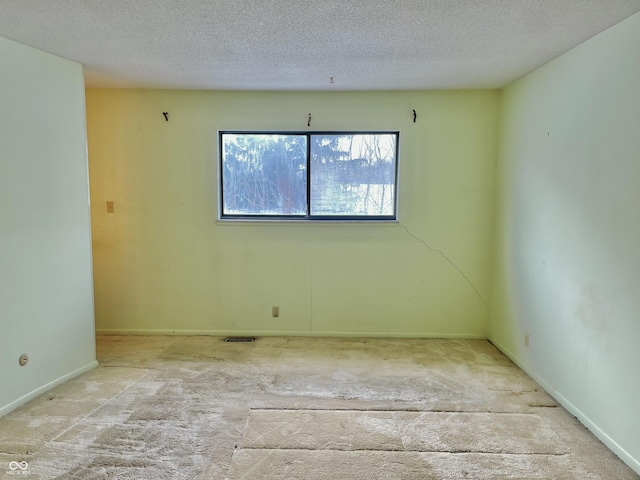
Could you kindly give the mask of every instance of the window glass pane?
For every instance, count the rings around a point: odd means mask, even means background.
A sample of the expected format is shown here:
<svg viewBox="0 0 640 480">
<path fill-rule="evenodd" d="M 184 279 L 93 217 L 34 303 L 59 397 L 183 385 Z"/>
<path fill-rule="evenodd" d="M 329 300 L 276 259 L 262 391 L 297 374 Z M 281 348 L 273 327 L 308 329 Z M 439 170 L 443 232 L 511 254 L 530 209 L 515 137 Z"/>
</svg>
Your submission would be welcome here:
<svg viewBox="0 0 640 480">
<path fill-rule="evenodd" d="M 306 154 L 306 135 L 223 133 L 221 137 L 222 143 L 222 161 L 223 215 L 307 215 L 306 197 L 307 193 Z"/>
<path fill-rule="evenodd" d="M 397 134 L 324 134 L 311 136 L 311 185 L 310 214 L 317 216 L 395 216 L 395 183 Z"/>
</svg>

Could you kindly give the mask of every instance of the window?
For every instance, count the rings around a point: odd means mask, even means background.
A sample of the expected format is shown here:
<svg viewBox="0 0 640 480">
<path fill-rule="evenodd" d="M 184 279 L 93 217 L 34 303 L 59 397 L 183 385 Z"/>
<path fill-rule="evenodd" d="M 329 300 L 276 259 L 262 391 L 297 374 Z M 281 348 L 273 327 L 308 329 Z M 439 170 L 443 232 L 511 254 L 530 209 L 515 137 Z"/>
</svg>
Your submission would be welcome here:
<svg viewBox="0 0 640 480">
<path fill-rule="evenodd" d="M 221 219 L 251 219 L 260 218 L 288 220 L 396 220 L 396 208 L 398 132 L 316 132 L 312 133 L 220 132 Z"/>
</svg>

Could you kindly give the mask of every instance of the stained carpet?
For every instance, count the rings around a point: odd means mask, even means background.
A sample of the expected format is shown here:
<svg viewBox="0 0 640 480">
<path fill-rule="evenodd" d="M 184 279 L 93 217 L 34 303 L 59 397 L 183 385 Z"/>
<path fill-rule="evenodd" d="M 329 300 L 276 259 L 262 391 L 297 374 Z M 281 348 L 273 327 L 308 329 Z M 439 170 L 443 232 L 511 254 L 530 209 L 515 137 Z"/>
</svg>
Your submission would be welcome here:
<svg viewBox="0 0 640 480">
<path fill-rule="evenodd" d="M 77 479 L 200 479 L 231 480 L 250 479 L 366 480 L 386 479 L 636 479 L 640 478 L 487 341 L 449 340 L 262 338 L 251 344 L 226 343 L 215 337 L 98 337 L 98 359 L 101 366 L 54 389 L 0 419 L 0 478 Z"/>
</svg>

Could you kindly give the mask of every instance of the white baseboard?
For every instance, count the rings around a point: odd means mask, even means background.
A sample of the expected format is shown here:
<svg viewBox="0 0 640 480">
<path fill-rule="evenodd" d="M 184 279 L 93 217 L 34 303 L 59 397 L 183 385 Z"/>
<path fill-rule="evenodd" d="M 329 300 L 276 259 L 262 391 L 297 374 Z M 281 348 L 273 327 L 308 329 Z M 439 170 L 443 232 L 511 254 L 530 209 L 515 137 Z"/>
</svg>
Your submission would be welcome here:
<svg viewBox="0 0 640 480">
<path fill-rule="evenodd" d="M 573 415 L 588 429 L 626 464 L 637 473 L 640 474 L 640 461 L 636 459 L 607 434 L 568 399 L 559 392 L 553 388 L 542 378 L 537 373 L 533 371 L 501 343 L 490 337 L 488 340 L 525 372 L 549 394 L 563 406 L 568 411 Z"/>
<path fill-rule="evenodd" d="M 249 331 L 219 330 L 183 330 L 161 329 L 96 329 L 96 335 L 102 335 L 106 336 L 113 335 L 140 335 L 189 336 L 278 336 L 282 337 L 291 336 L 322 337 L 339 337 L 352 338 L 356 337 L 369 338 L 449 338 L 472 339 L 486 339 L 486 335 L 480 334 L 451 334 L 420 332 L 355 332 L 333 331 L 277 331 L 271 330 Z"/>
<path fill-rule="evenodd" d="M 38 396 L 55 387 L 92 369 L 98 366 L 98 362 L 94 361 L 89 364 L 84 366 L 40 387 L 10 403 L 0 408 L 0 417 L 5 415 Z"/>
</svg>

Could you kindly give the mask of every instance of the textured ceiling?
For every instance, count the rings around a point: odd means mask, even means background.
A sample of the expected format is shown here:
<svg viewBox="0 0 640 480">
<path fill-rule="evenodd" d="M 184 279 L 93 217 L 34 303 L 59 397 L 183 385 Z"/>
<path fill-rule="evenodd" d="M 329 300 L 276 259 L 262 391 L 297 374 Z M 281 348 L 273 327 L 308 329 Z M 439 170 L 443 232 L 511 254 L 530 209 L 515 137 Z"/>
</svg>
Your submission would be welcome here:
<svg viewBox="0 0 640 480">
<path fill-rule="evenodd" d="M 0 35 L 83 64 L 88 87 L 141 87 L 154 88 L 259 90 L 376 90 L 490 88 L 502 87 L 640 10 L 640 0 L 208 0 L 0 0 Z"/>
</svg>

